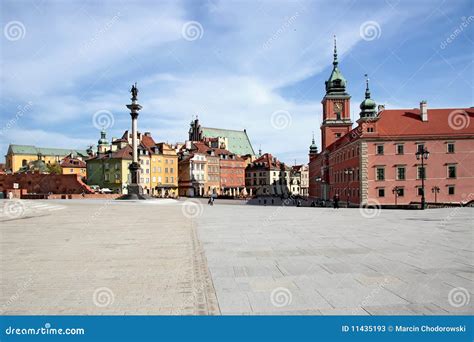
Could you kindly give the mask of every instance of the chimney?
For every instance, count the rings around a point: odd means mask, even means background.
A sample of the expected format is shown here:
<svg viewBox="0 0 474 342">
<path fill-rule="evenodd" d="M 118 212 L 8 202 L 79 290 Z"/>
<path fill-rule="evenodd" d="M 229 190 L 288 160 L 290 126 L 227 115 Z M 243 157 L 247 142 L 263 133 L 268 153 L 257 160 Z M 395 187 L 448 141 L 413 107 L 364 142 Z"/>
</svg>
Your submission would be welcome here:
<svg viewBox="0 0 474 342">
<path fill-rule="evenodd" d="M 192 149 L 191 148 L 191 141 L 187 140 L 185 143 L 185 148 L 188 150 Z"/>
<path fill-rule="evenodd" d="M 148 137 L 151 137 L 151 132 L 145 132 L 144 135 Z"/>
<path fill-rule="evenodd" d="M 420 113 L 422 121 L 428 121 L 427 104 L 426 100 L 422 100 L 420 103 Z"/>
</svg>

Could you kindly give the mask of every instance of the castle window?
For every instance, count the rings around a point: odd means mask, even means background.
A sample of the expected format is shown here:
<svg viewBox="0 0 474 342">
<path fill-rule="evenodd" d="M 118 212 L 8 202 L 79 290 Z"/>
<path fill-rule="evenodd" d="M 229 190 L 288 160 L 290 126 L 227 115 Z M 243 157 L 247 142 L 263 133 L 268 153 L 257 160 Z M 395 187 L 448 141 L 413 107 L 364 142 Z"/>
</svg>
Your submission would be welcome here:
<svg viewBox="0 0 474 342">
<path fill-rule="evenodd" d="M 398 188 L 397 192 L 398 190 L 398 192 L 397 196 L 400 197 L 404 197 L 404 188 Z"/>
<path fill-rule="evenodd" d="M 457 175 L 456 169 L 456 165 L 449 165 L 448 164 L 447 169 L 448 178 L 456 178 L 456 173 Z"/>
<path fill-rule="evenodd" d="M 385 189 L 383 188 L 379 188 L 378 191 L 378 197 L 385 197 Z"/>
<path fill-rule="evenodd" d="M 381 181 L 383 181 L 385 178 L 385 169 L 382 165 L 382 167 L 377 167 L 376 170 L 376 180 Z"/>
<path fill-rule="evenodd" d="M 448 195 L 454 195 L 455 193 L 455 186 L 453 185 L 449 185 L 447 186 L 448 188 Z"/>
<path fill-rule="evenodd" d="M 406 176 L 406 170 L 404 166 L 398 166 L 397 169 L 397 180 L 405 180 Z"/>
<path fill-rule="evenodd" d="M 397 154 L 402 155 L 404 154 L 404 145 L 402 144 L 398 144 L 396 145 L 397 153 Z"/>
<path fill-rule="evenodd" d="M 383 155 L 384 153 L 384 145 L 376 145 L 376 154 L 379 155 Z"/>
<path fill-rule="evenodd" d="M 424 148 L 425 147 L 423 143 L 417 143 L 417 151 L 419 152 L 423 152 Z"/>
<path fill-rule="evenodd" d="M 447 146 L 447 153 L 455 153 L 455 144 L 453 143 L 448 143 Z"/>
</svg>

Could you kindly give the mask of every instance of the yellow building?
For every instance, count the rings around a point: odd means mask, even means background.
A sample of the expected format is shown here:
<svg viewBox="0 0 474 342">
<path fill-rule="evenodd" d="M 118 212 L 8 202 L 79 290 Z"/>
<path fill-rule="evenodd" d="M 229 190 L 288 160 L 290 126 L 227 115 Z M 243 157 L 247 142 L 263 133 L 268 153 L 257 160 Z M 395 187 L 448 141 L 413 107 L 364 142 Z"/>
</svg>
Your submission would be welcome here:
<svg viewBox="0 0 474 342">
<path fill-rule="evenodd" d="M 137 134 L 138 144 L 139 161 L 141 166 L 140 175 L 140 182 L 145 194 L 158 197 L 178 197 L 178 156 L 175 149 L 167 143 L 156 143 L 152 137 L 150 132 L 146 132 Z M 131 144 L 132 142 L 131 132 L 125 131 L 121 138 Z"/>
<path fill-rule="evenodd" d="M 63 158 L 59 164 L 61 168 L 62 174 L 77 174 L 84 178 L 86 177 L 86 168 L 87 170 L 86 162 L 80 157 L 78 157 L 71 153 L 67 156 Z"/>
<path fill-rule="evenodd" d="M 22 145 L 10 144 L 8 150 L 7 154 L 5 157 L 6 161 L 6 165 L 5 169 L 14 172 L 19 171 L 23 166 L 27 166 L 31 162 L 41 160 L 45 162 L 45 164 L 51 164 L 58 163 L 65 157 L 72 153 L 76 156 L 80 157 L 84 159 L 88 157 L 87 151 L 83 150 L 47 148 L 36 147 L 32 145 Z"/>
<path fill-rule="evenodd" d="M 159 197 L 176 197 L 178 194 L 178 156 L 173 147 L 165 143 L 157 143 L 153 149 L 152 147 L 151 162 L 151 188 L 152 190 L 151 195 Z"/>
</svg>

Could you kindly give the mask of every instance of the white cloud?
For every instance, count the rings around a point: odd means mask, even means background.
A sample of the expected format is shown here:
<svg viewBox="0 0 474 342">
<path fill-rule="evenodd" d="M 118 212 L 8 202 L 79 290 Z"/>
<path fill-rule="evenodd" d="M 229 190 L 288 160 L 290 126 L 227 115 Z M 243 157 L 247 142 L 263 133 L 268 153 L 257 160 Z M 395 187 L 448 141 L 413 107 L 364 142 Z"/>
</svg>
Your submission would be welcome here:
<svg viewBox="0 0 474 342">
<path fill-rule="evenodd" d="M 139 120 L 139 129 L 152 131 L 153 135 L 169 142 L 185 140 L 191 115 L 199 114 L 203 125 L 247 130 L 256 150 L 260 144 L 263 150 L 288 160 L 306 161 L 312 131 L 319 135 L 320 98 L 304 102 L 285 99 L 280 90 L 318 73 L 330 65 L 332 58 L 332 34 L 337 33 L 340 59 L 360 41 L 359 26 L 368 14 L 344 3 L 287 2 L 283 3 L 211 1 L 205 7 L 177 2 L 138 5 L 127 2 L 112 2 L 105 5 L 55 6 L 39 16 L 33 10 L 22 18 L 28 31 L 27 38 L 4 53 L 4 73 L 0 80 L 6 97 L 33 101 L 35 105 L 31 123 L 40 132 L 28 143 L 46 146 L 58 144 L 61 128 L 77 124 L 91 129 L 83 133 L 84 139 L 64 139 L 60 142 L 83 143 L 98 134 L 90 123 L 93 113 L 103 109 L 110 110 L 116 118 L 111 134 L 117 135 L 129 126 L 125 104 L 129 101 L 128 86 L 138 80 L 140 101 L 144 108 Z M 200 21 L 204 30 L 203 38 L 190 42 L 181 38 L 181 26 L 188 20 Z M 275 130 L 270 124 L 271 113 L 278 110 L 288 111 L 292 117 L 292 125 L 284 130 Z M 369 13 L 383 25 L 397 15 L 382 10 Z M 17 143 L 28 142 L 28 133 L 14 137 Z M 322 96 L 324 83 L 317 90 Z"/>
</svg>

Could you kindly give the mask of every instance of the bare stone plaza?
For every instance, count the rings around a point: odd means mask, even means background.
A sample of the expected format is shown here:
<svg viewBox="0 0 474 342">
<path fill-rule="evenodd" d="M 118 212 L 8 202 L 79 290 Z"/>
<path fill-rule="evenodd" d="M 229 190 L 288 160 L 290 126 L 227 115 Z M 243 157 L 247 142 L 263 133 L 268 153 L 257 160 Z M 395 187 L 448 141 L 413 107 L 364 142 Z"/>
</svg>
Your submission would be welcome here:
<svg viewBox="0 0 474 342">
<path fill-rule="evenodd" d="M 0 306 L 3 315 L 31 315 L 64 314 L 95 315 L 284 315 L 453 315 L 473 313 L 473 208 L 452 208 L 425 210 L 390 210 L 311 208 L 306 207 L 241 205 L 236 201 L 219 200 L 213 207 L 198 199 L 178 200 L 164 199 L 126 202 L 111 200 L 2 200 L 0 222 L 1 259 Z"/>
</svg>

